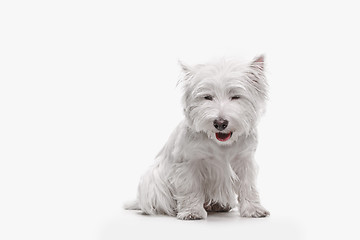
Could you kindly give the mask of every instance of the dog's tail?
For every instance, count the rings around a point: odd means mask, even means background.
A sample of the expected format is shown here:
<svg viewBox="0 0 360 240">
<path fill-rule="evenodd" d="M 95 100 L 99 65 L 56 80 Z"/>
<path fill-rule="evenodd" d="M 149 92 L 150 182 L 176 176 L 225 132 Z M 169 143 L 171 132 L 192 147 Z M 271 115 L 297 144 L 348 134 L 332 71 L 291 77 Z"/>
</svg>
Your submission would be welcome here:
<svg viewBox="0 0 360 240">
<path fill-rule="evenodd" d="M 133 201 L 131 201 L 124 204 L 123 206 L 125 210 L 141 210 L 141 209 L 137 200 Z"/>
</svg>

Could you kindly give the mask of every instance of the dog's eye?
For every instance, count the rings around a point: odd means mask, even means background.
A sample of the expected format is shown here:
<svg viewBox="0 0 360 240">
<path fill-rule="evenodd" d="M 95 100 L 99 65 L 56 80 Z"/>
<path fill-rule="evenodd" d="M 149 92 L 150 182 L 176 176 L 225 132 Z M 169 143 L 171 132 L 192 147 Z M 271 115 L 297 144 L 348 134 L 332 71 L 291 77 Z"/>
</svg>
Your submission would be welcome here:
<svg viewBox="0 0 360 240">
<path fill-rule="evenodd" d="M 240 95 L 236 95 L 232 97 L 231 96 L 231 100 L 236 100 L 241 98 L 241 96 Z"/>
<path fill-rule="evenodd" d="M 213 99 L 214 98 L 210 95 L 208 95 L 204 97 L 204 99 L 212 101 Z"/>
</svg>

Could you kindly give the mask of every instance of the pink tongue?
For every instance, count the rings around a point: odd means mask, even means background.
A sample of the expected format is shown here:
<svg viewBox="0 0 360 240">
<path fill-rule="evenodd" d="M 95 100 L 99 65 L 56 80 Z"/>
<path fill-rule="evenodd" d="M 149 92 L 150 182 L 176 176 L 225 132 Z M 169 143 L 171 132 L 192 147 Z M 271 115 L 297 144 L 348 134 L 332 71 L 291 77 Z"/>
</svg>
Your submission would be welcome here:
<svg viewBox="0 0 360 240">
<path fill-rule="evenodd" d="M 230 139 L 231 135 L 231 131 L 230 133 L 223 133 L 219 132 L 217 133 L 216 134 L 216 138 L 220 141 L 228 141 L 226 140 Z"/>
</svg>

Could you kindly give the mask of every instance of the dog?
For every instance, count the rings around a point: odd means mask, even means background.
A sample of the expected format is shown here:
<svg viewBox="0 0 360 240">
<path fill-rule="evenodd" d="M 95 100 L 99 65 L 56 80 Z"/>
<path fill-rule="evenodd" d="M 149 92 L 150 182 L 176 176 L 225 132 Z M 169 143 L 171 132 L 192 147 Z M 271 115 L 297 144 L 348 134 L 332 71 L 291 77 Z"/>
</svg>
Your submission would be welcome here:
<svg viewBox="0 0 360 240">
<path fill-rule="evenodd" d="M 270 214 L 260 203 L 258 191 L 255 184 L 257 169 L 254 157 L 258 142 L 257 124 L 265 109 L 268 86 L 264 72 L 264 56 L 262 55 L 245 64 L 235 60 L 223 59 L 213 62 L 191 66 L 180 63 L 183 73 L 179 83 L 184 87 L 182 101 L 185 118 L 172 133 L 165 145 L 156 157 L 155 162 L 142 177 L 138 187 L 138 193 L 137 200 L 125 206 L 126 209 L 140 210 L 147 215 L 164 214 L 177 217 L 182 220 L 206 219 L 208 212 L 227 212 L 237 206 L 241 216 L 254 218 L 265 217 Z"/>
</svg>

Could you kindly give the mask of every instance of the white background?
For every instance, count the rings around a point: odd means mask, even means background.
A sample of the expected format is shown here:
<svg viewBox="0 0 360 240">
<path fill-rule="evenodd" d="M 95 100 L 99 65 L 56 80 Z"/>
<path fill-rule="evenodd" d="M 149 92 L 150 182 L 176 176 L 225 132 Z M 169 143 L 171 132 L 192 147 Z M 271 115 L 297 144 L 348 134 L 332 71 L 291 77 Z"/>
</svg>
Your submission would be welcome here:
<svg viewBox="0 0 360 240">
<path fill-rule="evenodd" d="M 14 1 L 0 2 L 0 239 L 14 239 L 183 239 L 359 239 L 359 134 L 359 92 L 360 18 L 357 1 L 298 1 L 50 1 Z M 176 86 L 180 69 L 176 63 L 180 59 L 190 64 L 200 63 L 218 56 L 239 56 L 248 59 L 265 52 L 270 92 L 268 110 L 260 125 L 260 144 L 257 155 L 257 161 L 260 167 L 258 182 L 262 203 L 271 213 L 271 217 L 264 219 L 241 219 L 236 212 L 211 215 L 204 221 L 186 222 L 163 216 L 150 217 L 122 210 L 123 203 L 135 198 L 138 180 L 167 139 L 172 130 L 182 118 L 180 91 Z"/>
</svg>

